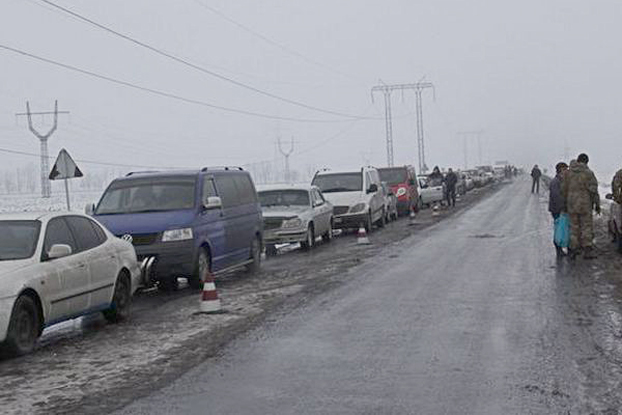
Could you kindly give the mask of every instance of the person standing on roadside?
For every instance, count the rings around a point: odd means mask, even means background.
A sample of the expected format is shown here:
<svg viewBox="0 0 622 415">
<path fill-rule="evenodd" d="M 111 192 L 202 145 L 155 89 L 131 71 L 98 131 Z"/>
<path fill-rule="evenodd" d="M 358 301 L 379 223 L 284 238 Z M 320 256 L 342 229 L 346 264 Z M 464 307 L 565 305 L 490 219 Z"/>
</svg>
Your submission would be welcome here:
<svg viewBox="0 0 622 415">
<path fill-rule="evenodd" d="M 445 177 L 446 191 L 446 198 L 448 206 L 452 206 L 455 207 L 456 199 L 456 187 L 458 180 L 458 178 L 455 172 L 453 172 L 452 168 L 449 168 L 447 173 Z"/>
<path fill-rule="evenodd" d="M 531 192 L 534 193 L 534 191 L 539 194 L 540 180 L 542 174 L 538 166 L 539 165 L 534 165 L 534 166 L 531 172 L 532 182 L 532 188 Z"/>
<path fill-rule="evenodd" d="M 556 176 L 551 181 L 549 187 L 549 210 L 554 220 L 557 220 L 563 212 L 566 212 L 566 202 L 562 192 L 562 188 L 563 178 L 567 171 L 568 165 L 562 161 L 556 164 Z M 554 239 L 554 244 L 556 248 L 557 254 L 559 256 L 563 255 L 563 247 L 558 245 Z"/>
<path fill-rule="evenodd" d="M 596 258 L 593 246 L 594 231 L 593 228 L 593 210 L 600 215 L 600 200 L 598 192 L 598 183 L 594 174 L 588 167 L 589 157 L 583 153 L 578 156 L 577 161 L 573 160 L 570 164 L 570 168 L 564 176 L 562 180 L 562 193 L 566 201 L 567 210 L 570 220 L 570 255 L 573 260 L 583 249 L 585 259 L 592 259 Z"/>
<path fill-rule="evenodd" d="M 613 200 L 617 203 L 621 205 L 622 205 L 622 169 L 620 169 L 614 176 L 612 182 L 612 190 Z"/>
</svg>

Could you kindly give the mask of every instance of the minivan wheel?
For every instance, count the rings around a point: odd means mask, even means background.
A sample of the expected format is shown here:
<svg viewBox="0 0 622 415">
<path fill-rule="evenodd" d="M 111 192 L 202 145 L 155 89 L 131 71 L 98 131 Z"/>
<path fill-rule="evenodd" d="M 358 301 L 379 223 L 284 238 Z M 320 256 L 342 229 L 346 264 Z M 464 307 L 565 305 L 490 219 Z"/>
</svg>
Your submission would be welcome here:
<svg viewBox="0 0 622 415">
<path fill-rule="evenodd" d="M 189 286 L 193 289 L 202 289 L 203 284 L 205 276 L 210 270 L 210 258 L 207 249 L 201 248 L 197 257 L 195 266 L 195 270 L 192 276 L 188 278 L 188 282 Z"/>
<path fill-rule="evenodd" d="M 1 349 L 9 356 L 20 356 L 31 352 L 34 348 L 40 333 L 41 317 L 37 306 L 33 298 L 27 295 L 21 295 L 16 301 L 13 308 L 5 341 Z"/>
<path fill-rule="evenodd" d="M 251 243 L 251 248 L 250 258 L 249 258 L 252 262 L 247 266 L 247 270 L 251 273 L 255 273 L 259 271 L 261 266 L 261 253 L 262 249 L 261 242 L 259 237 L 255 237 Z"/>
<path fill-rule="evenodd" d="M 126 274 L 122 272 L 117 278 L 115 285 L 112 303 L 109 309 L 103 311 L 103 314 L 107 321 L 114 323 L 129 319 L 131 300 L 131 288 Z"/>
<path fill-rule="evenodd" d="M 302 249 L 307 250 L 311 249 L 314 246 L 315 242 L 315 238 L 314 229 L 312 225 L 310 224 L 307 230 L 306 236 L 306 240 L 302 242 L 301 241 L 301 245 Z"/>
</svg>

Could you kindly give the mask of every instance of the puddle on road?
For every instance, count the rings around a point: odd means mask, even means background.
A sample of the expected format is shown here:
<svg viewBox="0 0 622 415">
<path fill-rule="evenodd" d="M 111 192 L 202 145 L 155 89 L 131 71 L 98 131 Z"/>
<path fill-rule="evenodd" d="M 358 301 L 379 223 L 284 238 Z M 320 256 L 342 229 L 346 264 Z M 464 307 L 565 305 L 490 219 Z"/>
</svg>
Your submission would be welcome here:
<svg viewBox="0 0 622 415">
<path fill-rule="evenodd" d="M 481 234 L 471 235 L 470 238 L 483 239 L 502 238 L 503 238 L 503 235 L 497 235 L 489 234 L 485 233 L 487 234 Z"/>
</svg>

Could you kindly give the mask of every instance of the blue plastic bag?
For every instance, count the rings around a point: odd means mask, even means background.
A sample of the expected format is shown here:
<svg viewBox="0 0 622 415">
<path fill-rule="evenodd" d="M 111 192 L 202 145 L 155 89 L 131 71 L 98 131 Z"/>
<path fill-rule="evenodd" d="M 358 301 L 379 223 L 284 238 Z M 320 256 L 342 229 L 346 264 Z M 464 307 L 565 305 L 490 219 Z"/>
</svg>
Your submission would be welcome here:
<svg viewBox="0 0 622 415">
<path fill-rule="evenodd" d="M 562 213 L 554 222 L 554 241 L 556 245 L 562 248 L 568 248 L 570 241 L 570 227 L 569 218 L 566 213 Z"/>
</svg>

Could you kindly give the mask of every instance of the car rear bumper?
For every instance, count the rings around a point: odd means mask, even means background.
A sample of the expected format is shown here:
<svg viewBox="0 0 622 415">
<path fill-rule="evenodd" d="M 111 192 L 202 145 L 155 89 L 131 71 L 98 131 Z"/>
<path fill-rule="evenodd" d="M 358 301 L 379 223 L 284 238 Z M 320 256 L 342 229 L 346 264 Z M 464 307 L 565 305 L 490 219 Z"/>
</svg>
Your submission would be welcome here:
<svg viewBox="0 0 622 415">
<path fill-rule="evenodd" d="M 11 316 L 13 305 L 17 297 L 8 297 L 6 298 L 0 299 L 0 343 L 4 341 L 6 337 Z"/>
<path fill-rule="evenodd" d="M 175 276 L 191 276 L 194 271 L 195 253 L 194 240 L 187 241 L 165 242 L 135 247 L 139 263 L 145 258 L 154 257 L 155 259 L 152 269 L 152 275 L 156 280 L 165 279 Z"/>
</svg>

